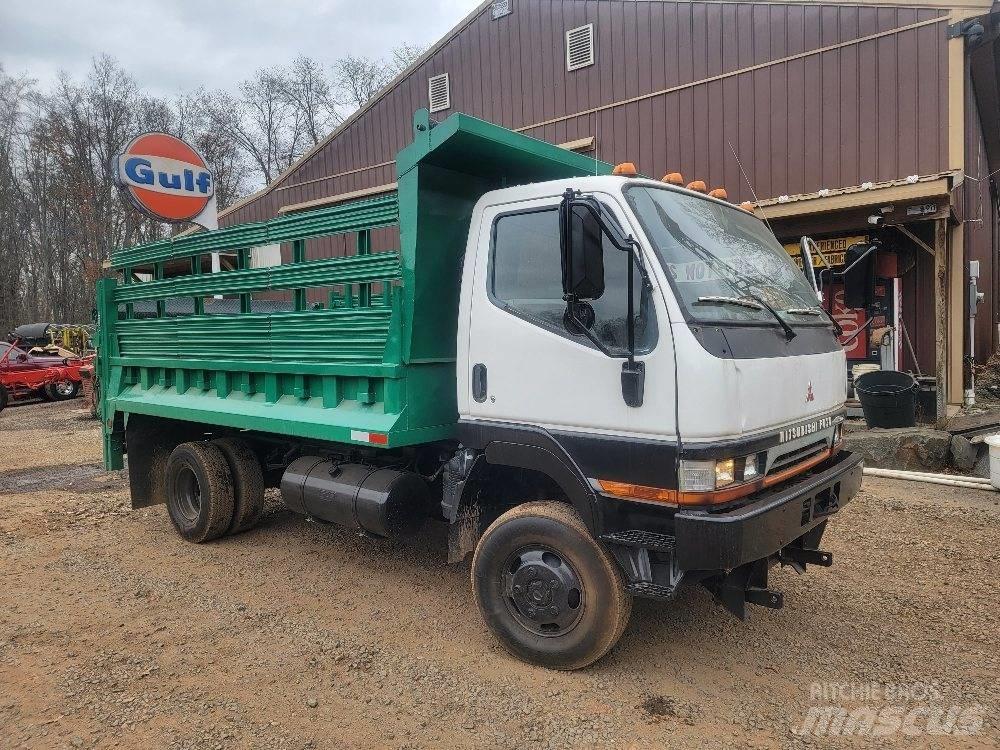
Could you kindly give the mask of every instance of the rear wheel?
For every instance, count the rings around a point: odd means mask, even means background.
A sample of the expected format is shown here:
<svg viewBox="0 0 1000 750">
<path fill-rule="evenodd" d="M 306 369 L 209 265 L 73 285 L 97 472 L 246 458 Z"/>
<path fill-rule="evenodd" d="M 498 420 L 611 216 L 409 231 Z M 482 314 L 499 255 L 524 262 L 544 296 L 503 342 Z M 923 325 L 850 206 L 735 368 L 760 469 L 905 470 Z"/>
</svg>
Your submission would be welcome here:
<svg viewBox="0 0 1000 750">
<path fill-rule="evenodd" d="M 234 504 L 232 521 L 227 533 L 239 533 L 254 527 L 262 514 L 264 502 L 264 480 L 261 466 L 256 456 L 246 442 L 237 438 L 228 437 L 213 440 L 212 444 L 218 448 L 224 456 L 231 474 Z"/>
<path fill-rule="evenodd" d="M 46 398 L 53 401 L 64 401 L 76 397 L 80 390 L 80 382 L 69 380 L 63 380 L 50 383 L 44 387 L 44 393 Z"/>
<path fill-rule="evenodd" d="M 166 465 L 165 478 L 168 511 L 174 527 L 183 538 L 194 543 L 207 542 L 224 534 L 232 523 L 234 499 L 231 477 L 225 456 L 217 446 L 206 442 L 191 442 L 178 445 L 171 453 Z"/>
<path fill-rule="evenodd" d="M 511 654 L 523 660 L 555 669 L 569 670 L 583 668 L 605 655 L 619 639 L 631 615 L 631 597 L 625 590 L 623 577 L 613 560 L 593 538 L 573 508 L 561 503 L 543 502 L 520 505 L 498 518 L 481 537 L 472 562 L 472 581 L 479 608 L 488 626 Z"/>
</svg>

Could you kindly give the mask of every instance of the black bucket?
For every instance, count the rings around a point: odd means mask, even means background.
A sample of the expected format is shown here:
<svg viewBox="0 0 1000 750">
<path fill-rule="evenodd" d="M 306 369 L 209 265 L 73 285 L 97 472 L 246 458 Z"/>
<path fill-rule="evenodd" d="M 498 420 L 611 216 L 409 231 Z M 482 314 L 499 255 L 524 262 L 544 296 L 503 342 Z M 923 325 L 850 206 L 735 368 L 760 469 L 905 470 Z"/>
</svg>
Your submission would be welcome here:
<svg viewBox="0 0 1000 750">
<path fill-rule="evenodd" d="M 866 373 L 855 380 L 855 391 L 861 403 L 866 422 L 869 427 L 887 428 L 914 427 L 916 422 L 916 409 L 918 385 L 914 377 L 904 372 L 883 370 Z"/>
</svg>

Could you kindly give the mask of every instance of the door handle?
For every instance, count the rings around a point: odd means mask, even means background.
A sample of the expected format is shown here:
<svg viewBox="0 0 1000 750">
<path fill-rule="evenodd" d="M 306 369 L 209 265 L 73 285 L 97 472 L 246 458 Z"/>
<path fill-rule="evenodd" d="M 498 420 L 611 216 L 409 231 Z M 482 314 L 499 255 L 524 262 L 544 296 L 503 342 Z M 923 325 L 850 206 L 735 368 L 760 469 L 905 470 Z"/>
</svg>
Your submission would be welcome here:
<svg viewBox="0 0 1000 750">
<path fill-rule="evenodd" d="M 485 365 L 481 363 L 474 364 L 472 372 L 472 389 L 474 401 L 481 403 L 485 401 L 487 396 L 487 369 Z"/>
</svg>

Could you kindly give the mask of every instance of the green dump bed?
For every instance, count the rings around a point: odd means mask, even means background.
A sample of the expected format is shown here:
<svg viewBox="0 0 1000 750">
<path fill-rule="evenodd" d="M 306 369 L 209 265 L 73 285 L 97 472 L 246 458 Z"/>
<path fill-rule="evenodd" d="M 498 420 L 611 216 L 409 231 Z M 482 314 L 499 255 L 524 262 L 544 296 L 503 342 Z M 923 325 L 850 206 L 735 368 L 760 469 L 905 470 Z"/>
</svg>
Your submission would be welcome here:
<svg viewBox="0 0 1000 750">
<path fill-rule="evenodd" d="M 435 125 L 422 109 L 414 117 L 414 142 L 398 154 L 396 190 L 257 223 L 191 234 L 114 252 L 111 265 L 125 280 L 101 279 L 97 292 L 100 325 L 98 361 L 106 463 L 111 469 L 122 465 L 122 431 L 129 414 L 142 414 L 301 438 L 394 447 L 452 438 L 456 419 L 455 348 L 461 267 L 473 205 L 486 190 L 609 170 L 606 164 L 458 113 Z M 309 261 L 308 243 L 346 234 L 355 254 Z M 250 268 L 251 249 L 269 245 L 289 247 L 292 262 L 266 268 Z M 372 253 L 372 231 L 398 225 L 399 249 Z M 213 252 L 236 258 L 235 268 L 209 274 L 204 261 Z M 309 289 L 322 289 L 328 296 L 323 303 L 307 302 Z M 266 305 L 257 301 L 266 296 L 290 299 L 288 303 Z M 138 270 L 151 274 L 151 281 L 132 280 Z"/>
</svg>

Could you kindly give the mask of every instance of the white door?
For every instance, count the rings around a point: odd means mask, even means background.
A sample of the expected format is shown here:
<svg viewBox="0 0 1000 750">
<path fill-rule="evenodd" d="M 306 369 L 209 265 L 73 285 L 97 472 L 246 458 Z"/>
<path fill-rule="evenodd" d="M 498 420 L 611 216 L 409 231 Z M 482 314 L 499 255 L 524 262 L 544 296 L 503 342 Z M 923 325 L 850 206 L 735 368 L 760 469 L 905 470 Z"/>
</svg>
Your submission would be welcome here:
<svg viewBox="0 0 1000 750">
<path fill-rule="evenodd" d="M 573 335 L 564 324 L 565 303 L 562 298 L 557 197 L 485 209 L 478 247 L 489 246 L 489 252 L 478 252 L 472 297 L 467 381 L 470 418 L 533 425 L 562 430 L 614 434 L 644 432 L 640 425 L 646 405 L 636 408 L 626 406 L 621 392 L 621 359 L 609 357 L 596 348 L 583 334 Z M 623 349 L 626 345 L 625 331 L 628 255 L 605 242 L 605 294 L 592 303 L 595 315 L 594 333 L 611 349 Z M 641 275 L 634 270 L 636 303 L 644 299 L 636 334 L 637 350 L 648 352 L 666 339 L 665 324 L 657 331 L 654 296 L 649 289 L 640 295 Z M 647 366 L 647 404 L 651 385 L 658 375 Z M 657 419 L 659 428 L 673 425 L 672 413 L 665 424 Z"/>
</svg>

